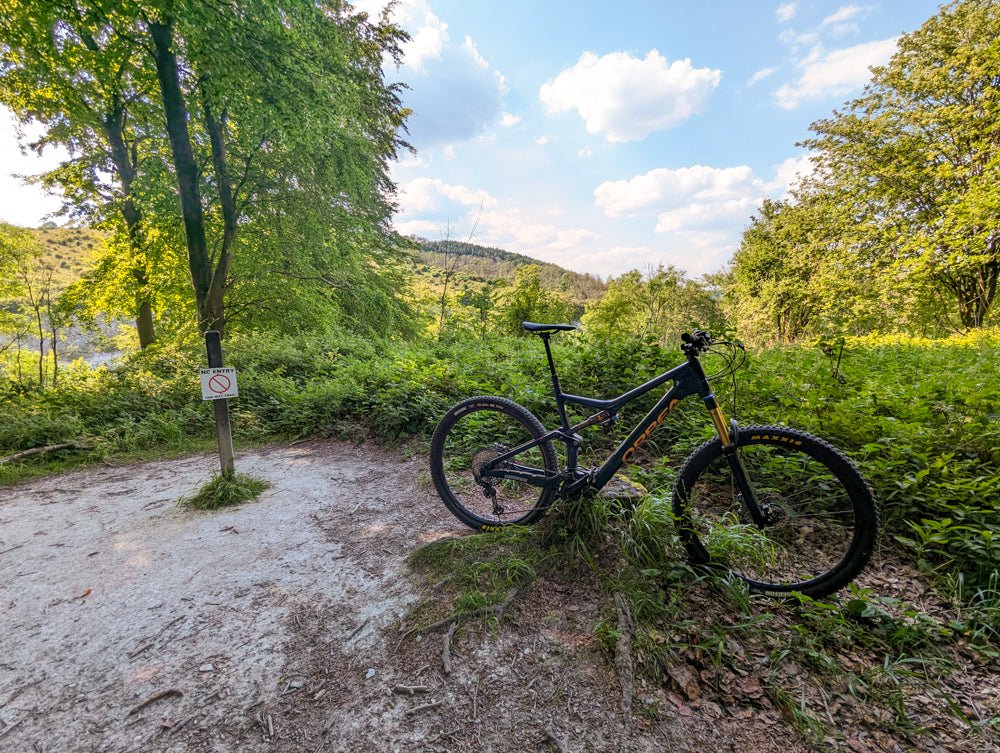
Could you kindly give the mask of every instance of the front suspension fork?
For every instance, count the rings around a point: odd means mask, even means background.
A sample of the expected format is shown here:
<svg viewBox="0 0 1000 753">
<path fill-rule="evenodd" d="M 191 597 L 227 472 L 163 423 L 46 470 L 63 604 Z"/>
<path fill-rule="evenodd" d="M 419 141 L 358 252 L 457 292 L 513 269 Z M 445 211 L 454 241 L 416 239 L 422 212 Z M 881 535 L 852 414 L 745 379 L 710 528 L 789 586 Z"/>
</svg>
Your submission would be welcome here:
<svg viewBox="0 0 1000 753">
<path fill-rule="evenodd" d="M 708 409 L 723 447 L 723 454 L 729 467 L 740 498 L 741 503 L 755 526 L 761 529 L 770 523 L 769 519 L 759 502 L 748 474 L 741 454 L 738 450 L 739 440 L 739 428 L 735 419 L 731 420 L 728 425 L 723 416 L 720 407 L 716 404 Z"/>
</svg>

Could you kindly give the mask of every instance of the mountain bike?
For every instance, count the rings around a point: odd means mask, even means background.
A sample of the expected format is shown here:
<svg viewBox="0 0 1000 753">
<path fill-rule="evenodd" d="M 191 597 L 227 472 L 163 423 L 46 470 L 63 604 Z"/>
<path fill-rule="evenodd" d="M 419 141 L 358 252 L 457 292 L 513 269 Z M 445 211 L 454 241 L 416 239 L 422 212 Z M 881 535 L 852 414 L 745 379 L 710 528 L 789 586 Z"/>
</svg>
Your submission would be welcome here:
<svg viewBox="0 0 1000 753">
<path fill-rule="evenodd" d="M 727 569 L 747 582 L 752 590 L 777 595 L 798 592 L 815 597 L 828 595 L 847 585 L 861 572 L 874 551 L 878 530 L 877 507 L 871 487 L 850 459 L 822 438 L 783 426 L 754 425 L 743 427 L 724 417 L 709 381 L 734 373 L 741 363 L 735 356 L 737 343 L 716 343 L 706 331 L 682 335 L 683 363 L 610 400 L 584 397 L 562 392 L 549 340 L 554 333 L 575 329 L 575 325 L 523 322 L 524 329 L 539 336 L 544 344 L 560 427 L 548 431 L 536 416 L 512 400 L 495 396 L 477 396 L 461 401 L 444 414 L 432 437 L 430 460 L 433 483 L 448 509 L 466 525 L 484 531 L 537 522 L 555 500 L 601 490 L 623 466 L 635 460 L 637 452 L 684 398 L 698 394 L 707 409 L 717 435 L 697 447 L 681 464 L 671 495 L 675 525 L 692 563 Z M 594 425 L 610 426 L 627 403 L 668 382 L 673 384 L 600 466 L 593 470 L 577 465 L 583 430 Z M 709 378 L 700 360 L 703 354 L 728 349 L 727 369 Z M 595 412 L 579 423 L 569 424 L 567 404 Z M 559 466 L 555 442 L 565 445 L 565 466 Z"/>
</svg>

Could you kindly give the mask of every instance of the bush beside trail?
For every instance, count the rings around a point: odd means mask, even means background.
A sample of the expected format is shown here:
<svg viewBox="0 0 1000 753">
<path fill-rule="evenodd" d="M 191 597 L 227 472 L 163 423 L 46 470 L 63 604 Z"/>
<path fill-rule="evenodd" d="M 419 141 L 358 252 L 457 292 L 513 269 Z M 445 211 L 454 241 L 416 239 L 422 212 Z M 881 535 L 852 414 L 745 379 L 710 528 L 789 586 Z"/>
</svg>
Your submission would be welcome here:
<svg viewBox="0 0 1000 753">
<path fill-rule="evenodd" d="M 714 383 L 726 410 L 744 423 L 782 423 L 824 436 L 849 453 L 870 477 L 881 500 L 888 536 L 911 551 L 925 570 L 979 590 L 1000 566 L 1000 337 L 990 332 L 941 340 L 898 338 L 832 340 L 749 352 L 747 366 L 737 374 L 736 393 L 729 379 Z M 370 435 L 392 441 L 428 437 L 441 414 L 458 399 L 475 394 L 498 394 L 513 398 L 550 424 L 555 420 L 543 351 L 535 338 L 499 338 L 483 341 L 377 341 L 339 333 L 269 339 L 235 336 L 225 342 L 226 363 L 238 369 L 240 397 L 230 401 L 235 441 L 244 444 L 310 436 L 333 436 L 358 440 Z M 91 369 L 79 361 L 62 371 L 58 385 L 42 390 L 9 380 L 0 386 L 0 457 L 61 442 L 88 449 L 41 453 L 0 465 L 2 483 L 114 455 L 176 453 L 211 448 L 214 435 L 210 405 L 201 400 L 197 376 L 205 358 L 199 345 L 154 347 L 128 357 L 113 369 Z M 553 340 L 563 388 L 579 394 L 614 396 L 677 363 L 680 352 L 641 340 L 596 341 L 580 334 Z M 649 444 L 662 462 L 642 469 L 646 474 L 672 468 L 713 430 L 696 401 L 689 401 Z M 656 399 L 655 393 L 629 407 L 618 426 L 631 426 Z M 605 448 L 620 436 L 604 437 L 596 428 L 587 442 Z"/>
</svg>

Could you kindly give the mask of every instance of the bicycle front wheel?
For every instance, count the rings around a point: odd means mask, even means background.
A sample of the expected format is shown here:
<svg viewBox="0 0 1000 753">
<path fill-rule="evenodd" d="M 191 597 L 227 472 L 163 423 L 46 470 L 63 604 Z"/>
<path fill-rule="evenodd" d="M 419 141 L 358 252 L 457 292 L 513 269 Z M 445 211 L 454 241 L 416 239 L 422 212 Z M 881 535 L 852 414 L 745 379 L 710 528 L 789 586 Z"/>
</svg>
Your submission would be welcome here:
<svg viewBox="0 0 1000 753">
<path fill-rule="evenodd" d="M 742 465 L 766 523 L 759 527 L 751 521 L 734 476 L 731 462 L 718 438 L 708 441 L 693 452 L 681 468 L 673 493 L 673 508 L 680 534 L 694 563 L 709 564 L 729 570 L 747 582 L 752 590 L 778 595 L 796 591 L 814 597 L 826 596 L 845 586 L 859 574 L 875 550 L 878 530 L 877 507 L 870 487 L 853 463 L 830 443 L 805 433 L 777 426 L 740 427 L 735 457 Z"/>
<path fill-rule="evenodd" d="M 473 397 L 458 404 L 448 411 L 438 424 L 432 438 L 430 453 L 431 474 L 438 493 L 450 511 L 466 525 L 479 530 L 489 530 L 513 524 L 529 525 L 543 515 L 556 493 L 552 487 L 546 489 L 521 480 L 481 476 L 480 471 L 486 464 L 514 448 L 544 436 L 545 429 L 536 417 L 520 405 L 501 397 Z M 551 442 L 546 440 L 505 461 L 507 466 L 531 470 L 547 476 L 555 476 L 558 472 L 556 452 Z"/>
</svg>

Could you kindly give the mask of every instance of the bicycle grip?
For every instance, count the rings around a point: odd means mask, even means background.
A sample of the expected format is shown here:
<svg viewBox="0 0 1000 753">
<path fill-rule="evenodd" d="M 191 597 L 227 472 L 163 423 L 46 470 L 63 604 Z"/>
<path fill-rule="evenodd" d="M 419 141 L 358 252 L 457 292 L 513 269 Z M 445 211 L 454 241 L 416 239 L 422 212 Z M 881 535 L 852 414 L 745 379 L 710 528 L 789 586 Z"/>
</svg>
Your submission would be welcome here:
<svg viewBox="0 0 1000 753">
<path fill-rule="evenodd" d="M 708 332 L 701 330 L 696 330 L 692 333 L 683 333 L 681 336 L 682 341 L 699 349 L 703 349 L 712 344 L 712 340 Z"/>
</svg>

